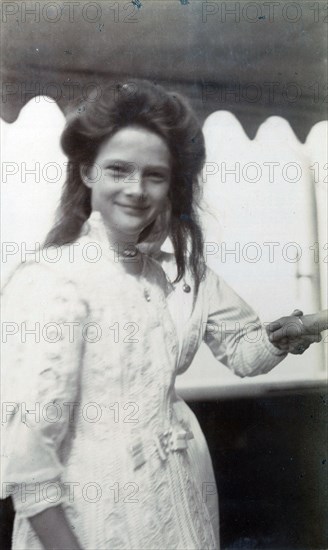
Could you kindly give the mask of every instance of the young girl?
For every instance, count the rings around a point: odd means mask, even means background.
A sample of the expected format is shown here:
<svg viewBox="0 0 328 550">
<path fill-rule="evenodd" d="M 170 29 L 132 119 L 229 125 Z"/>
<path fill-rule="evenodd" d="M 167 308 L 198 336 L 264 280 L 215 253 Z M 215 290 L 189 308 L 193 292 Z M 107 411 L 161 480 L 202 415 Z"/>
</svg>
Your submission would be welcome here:
<svg viewBox="0 0 328 550">
<path fill-rule="evenodd" d="M 40 262 L 22 264 L 5 287 L 3 303 L 4 350 L 2 379 L 4 411 L 4 461 L 2 475 L 4 496 L 12 494 L 16 511 L 12 550 L 52 548 L 69 549 L 177 549 L 200 550 L 219 548 L 217 505 L 204 497 L 204 488 L 215 481 L 207 445 L 197 422 L 174 392 L 175 376 L 187 368 L 204 338 L 216 358 L 242 377 L 268 372 L 287 355 L 271 342 L 263 329 L 260 339 L 243 338 L 235 322 L 258 330 L 259 320 L 253 310 L 205 265 L 202 252 L 203 242 L 195 205 L 199 175 L 205 156 L 203 133 L 194 115 L 182 97 L 144 81 L 104 90 L 97 102 L 86 101 L 69 116 L 62 138 L 63 149 L 69 159 L 67 179 L 56 224 L 46 242 L 59 248 L 56 262 L 46 246 Z M 174 277 L 169 281 L 158 262 L 138 250 L 137 244 L 149 236 L 160 213 L 170 204 L 169 232 L 175 253 Z M 178 294 L 185 307 L 178 314 Z M 224 322 L 225 332 L 216 330 Z"/>
</svg>

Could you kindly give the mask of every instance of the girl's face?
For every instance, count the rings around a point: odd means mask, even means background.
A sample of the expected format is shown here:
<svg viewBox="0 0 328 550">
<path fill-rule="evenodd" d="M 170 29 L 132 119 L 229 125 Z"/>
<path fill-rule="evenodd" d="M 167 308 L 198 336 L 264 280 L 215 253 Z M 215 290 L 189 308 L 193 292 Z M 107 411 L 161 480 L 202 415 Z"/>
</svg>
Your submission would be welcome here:
<svg viewBox="0 0 328 550">
<path fill-rule="evenodd" d="M 92 209 L 100 211 L 108 228 L 116 238 L 128 241 L 137 239 L 141 231 L 151 223 L 166 206 L 171 176 L 171 163 L 170 152 L 166 143 L 159 135 L 141 127 L 130 126 L 120 130 L 102 144 L 99 149 L 93 164 L 82 177 L 85 184 L 92 189 Z"/>
</svg>

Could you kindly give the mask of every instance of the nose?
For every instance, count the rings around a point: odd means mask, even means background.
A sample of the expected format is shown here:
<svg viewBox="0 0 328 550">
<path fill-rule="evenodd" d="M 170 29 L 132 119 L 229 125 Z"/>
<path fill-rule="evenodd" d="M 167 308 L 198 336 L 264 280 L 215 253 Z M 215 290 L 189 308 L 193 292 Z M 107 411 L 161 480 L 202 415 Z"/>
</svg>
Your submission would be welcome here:
<svg viewBox="0 0 328 550">
<path fill-rule="evenodd" d="M 136 170 L 127 182 L 127 184 L 125 187 L 125 193 L 128 197 L 129 196 L 141 199 L 141 198 L 145 196 L 145 192 L 142 174 L 141 173 L 140 171 Z"/>
</svg>

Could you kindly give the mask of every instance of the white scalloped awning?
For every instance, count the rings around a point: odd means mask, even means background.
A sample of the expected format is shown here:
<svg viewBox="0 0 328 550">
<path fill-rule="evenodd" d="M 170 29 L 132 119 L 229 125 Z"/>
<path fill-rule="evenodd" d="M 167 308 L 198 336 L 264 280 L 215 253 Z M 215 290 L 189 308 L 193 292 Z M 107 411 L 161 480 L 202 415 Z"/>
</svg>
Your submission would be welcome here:
<svg viewBox="0 0 328 550">
<path fill-rule="evenodd" d="M 288 121 L 296 134 L 302 142 L 314 124 L 327 118 L 327 107 L 325 79 L 327 72 L 325 15 L 318 2 L 312 4 L 304 0 L 286 5 L 282 1 L 269 9 L 270 2 L 203 2 L 196 0 L 144 0 L 139 9 L 130 2 L 25 2 L 7 3 L 2 25 L 2 66 L 3 82 L 2 117 L 8 122 L 14 121 L 23 105 L 34 95 L 45 95 L 54 97 L 64 112 L 71 99 L 91 88 L 100 89 L 104 82 L 115 82 L 119 79 L 147 78 L 187 94 L 202 120 L 216 110 L 229 110 L 237 116 L 249 137 L 253 138 L 260 124 L 271 115 L 282 116 Z"/>
</svg>

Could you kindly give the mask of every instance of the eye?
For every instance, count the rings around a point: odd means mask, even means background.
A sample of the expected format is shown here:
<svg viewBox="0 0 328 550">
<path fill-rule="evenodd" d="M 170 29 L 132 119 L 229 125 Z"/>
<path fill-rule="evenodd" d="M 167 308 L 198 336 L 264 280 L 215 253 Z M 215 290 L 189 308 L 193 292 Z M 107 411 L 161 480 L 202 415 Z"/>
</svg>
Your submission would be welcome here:
<svg viewBox="0 0 328 550">
<path fill-rule="evenodd" d="M 167 181 L 168 177 L 169 176 L 165 173 L 158 171 L 152 171 L 147 174 L 147 178 L 155 182 L 157 182 L 159 183 Z"/>
<path fill-rule="evenodd" d="M 131 166 L 125 164 L 117 163 L 119 162 L 115 162 L 108 164 L 105 168 L 106 172 L 107 172 L 116 180 L 120 179 L 125 178 L 131 173 Z"/>
<path fill-rule="evenodd" d="M 116 164 L 111 164 L 106 167 L 106 170 L 112 172 L 119 174 L 124 172 L 124 167 L 120 165 L 115 163 Z"/>
</svg>

